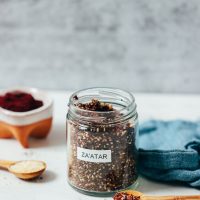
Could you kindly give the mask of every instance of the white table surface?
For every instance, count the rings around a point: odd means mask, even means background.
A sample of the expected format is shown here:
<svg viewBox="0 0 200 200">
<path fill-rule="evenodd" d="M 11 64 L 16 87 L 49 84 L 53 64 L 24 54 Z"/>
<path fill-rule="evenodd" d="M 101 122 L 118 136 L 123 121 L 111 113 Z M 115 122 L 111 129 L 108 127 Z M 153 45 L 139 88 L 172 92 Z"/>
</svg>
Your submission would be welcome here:
<svg viewBox="0 0 200 200">
<path fill-rule="evenodd" d="M 0 139 L 0 159 L 18 160 L 29 159 L 37 159 L 44 160 L 48 166 L 47 170 L 44 174 L 42 179 L 30 182 L 26 182 L 18 179 L 8 172 L 1 170 L 0 173 L 0 200 L 40 200 L 44 199 L 53 200 L 91 200 L 100 199 L 97 197 L 92 197 L 80 194 L 74 190 L 67 184 L 66 177 L 66 135 L 65 130 L 67 105 L 70 92 L 52 92 L 48 93 L 53 97 L 55 103 L 54 110 L 54 121 L 52 130 L 47 139 L 39 140 L 30 140 L 30 149 L 23 149 L 16 140 L 8 140 Z M 200 95 L 172 95 L 164 94 L 166 95 L 158 94 L 135 94 L 136 100 L 138 106 L 139 120 L 141 121 L 152 118 L 167 119 L 177 119 L 177 118 L 193 120 L 200 120 Z M 147 194 L 165 195 L 170 194 L 200 194 L 199 190 L 184 186 L 172 185 L 155 182 L 139 177 L 140 185 L 137 189 Z M 110 200 L 113 198 L 100 198 L 103 199 Z"/>
</svg>

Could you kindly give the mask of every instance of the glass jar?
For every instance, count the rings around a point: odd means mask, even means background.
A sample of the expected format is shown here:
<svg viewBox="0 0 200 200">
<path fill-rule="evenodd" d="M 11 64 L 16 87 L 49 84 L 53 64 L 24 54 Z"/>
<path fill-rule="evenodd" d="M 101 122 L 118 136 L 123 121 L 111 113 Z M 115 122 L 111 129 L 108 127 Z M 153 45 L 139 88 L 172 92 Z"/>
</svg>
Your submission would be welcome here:
<svg viewBox="0 0 200 200">
<path fill-rule="evenodd" d="M 104 195 L 135 186 L 138 175 L 137 168 L 137 153 L 138 121 L 138 116 L 134 97 L 128 92 L 119 89 L 109 88 L 92 88 L 79 91 L 75 93 L 70 97 L 69 104 L 69 108 L 67 116 L 67 129 L 68 163 L 68 181 L 71 186 L 80 191 L 92 195 Z M 91 106 L 96 101 L 95 106 Z M 100 109 L 96 109 L 97 107 L 100 106 Z"/>
</svg>

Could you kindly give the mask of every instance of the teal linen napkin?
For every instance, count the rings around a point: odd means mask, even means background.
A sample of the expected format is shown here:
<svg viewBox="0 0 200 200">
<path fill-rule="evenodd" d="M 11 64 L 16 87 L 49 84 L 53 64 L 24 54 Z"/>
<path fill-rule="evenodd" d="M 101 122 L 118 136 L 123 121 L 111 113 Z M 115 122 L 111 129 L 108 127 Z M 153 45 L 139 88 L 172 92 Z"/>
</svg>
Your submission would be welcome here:
<svg viewBox="0 0 200 200">
<path fill-rule="evenodd" d="M 199 161 L 200 155 L 200 123 L 186 121 L 182 120 L 164 121 L 154 120 L 150 120 L 141 124 L 139 134 L 139 161 L 139 165 L 140 173 L 147 177 L 155 180 L 164 181 L 178 181 L 186 183 L 193 187 L 200 187 L 200 165 Z"/>
</svg>

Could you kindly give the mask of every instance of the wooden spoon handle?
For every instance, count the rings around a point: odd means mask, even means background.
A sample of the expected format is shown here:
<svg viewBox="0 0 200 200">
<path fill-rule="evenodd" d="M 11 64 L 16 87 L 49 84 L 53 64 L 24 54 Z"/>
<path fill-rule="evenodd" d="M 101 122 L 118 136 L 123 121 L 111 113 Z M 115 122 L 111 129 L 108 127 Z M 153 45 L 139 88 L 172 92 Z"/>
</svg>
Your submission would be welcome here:
<svg viewBox="0 0 200 200">
<path fill-rule="evenodd" d="M 200 200 L 200 195 L 194 195 L 190 196 L 145 196 L 141 199 L 144 200 Z"/>
<path fill-rule="evenodd" d="M 16 163 L 12 161 L 3 160 L 0 160 L 0 168 L 7 169 L 12 165 Z"/>
</svg>

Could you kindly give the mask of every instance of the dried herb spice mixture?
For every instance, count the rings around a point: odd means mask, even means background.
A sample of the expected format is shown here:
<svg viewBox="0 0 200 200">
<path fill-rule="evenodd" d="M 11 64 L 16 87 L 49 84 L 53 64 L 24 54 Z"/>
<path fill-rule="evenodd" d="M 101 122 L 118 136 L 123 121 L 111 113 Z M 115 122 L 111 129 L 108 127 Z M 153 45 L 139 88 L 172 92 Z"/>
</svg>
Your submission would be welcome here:
<svg viewBox="0 0 200 200">
<path fill-rule="evenodd" d="M 68 138 L 70 141 L 69 146 L 70 152 L 69 158 L 68 179 L 70 184 L 76 188 L 84 191 L 101 192 L 111 192 L 126 188 L 133 184 L 137 178 L 137 171 L 136 167 L 137 161 L 137 151 L 135 143 L 136 131 L 134 125 L 133 120 L 129 119 L 122 122 L 115 123 L 115 119 L 121 117 L 121 113 L 108 103 L 102 102 L 96 99 L 91 99 L 91 101 L 86 103 L 78 103 L 74 105 L 81 110 L 86 111 L 94 111 L 92 112 L 88 112 L 87 117 L 93 118 L 93 121 L 86 125 L 80 121 L 68 120 Z M 98 119 L 101 119 L 102 113 L 106 113 L 107 118 L 102 121 L 98 123 Z M 74 95 L 74 99 L 78 101 L 78 97 Z"/>
</svg>

